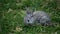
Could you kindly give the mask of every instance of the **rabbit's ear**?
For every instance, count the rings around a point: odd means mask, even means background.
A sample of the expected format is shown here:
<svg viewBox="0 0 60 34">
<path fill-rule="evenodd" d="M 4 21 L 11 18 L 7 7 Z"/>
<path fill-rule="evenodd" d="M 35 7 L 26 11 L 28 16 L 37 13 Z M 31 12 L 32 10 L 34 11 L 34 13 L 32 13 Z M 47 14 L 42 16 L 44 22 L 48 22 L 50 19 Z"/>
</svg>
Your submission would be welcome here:
<svg viewBox="0 0 60 34">
<path fill-rule="evenodd" d="M 36 11 L 35 10 L 34 6 L 32 9 L 32 12 Z"/>
<path fill-rule="evenodd" d="M 34 8 L 26 7 L 26 13 L 29 14 L 33 14 L 34 10 Z"/>
<path fill-rule="evenodd" d="M 27 14 L 31 12 L 30 11 L 29 7 L 26 7 L 26 12 Z"/>
<path fill-rule="evenodd" d="M 26 7 L 26 11 L 29 11 L 29 7 Z"/>
</svg>

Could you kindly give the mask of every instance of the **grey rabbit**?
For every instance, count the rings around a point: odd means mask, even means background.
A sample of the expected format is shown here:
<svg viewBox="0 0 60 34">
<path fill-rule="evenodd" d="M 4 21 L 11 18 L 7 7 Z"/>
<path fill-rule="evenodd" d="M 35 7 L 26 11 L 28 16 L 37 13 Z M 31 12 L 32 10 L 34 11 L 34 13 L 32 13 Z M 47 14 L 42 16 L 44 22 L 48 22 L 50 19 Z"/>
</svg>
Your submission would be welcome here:
<svg viewBox="0 0 60 34">
<path fill-rule="evenodd" d="M 40 24 L 49 24 L 51 20 L 50 17 L 46 12 L 42 11 L 38 11 L 30 10 L 28 7 L 26 10 L 26 14 L 24 18 L 24 24 L 27 25 Z"/>
</svg>

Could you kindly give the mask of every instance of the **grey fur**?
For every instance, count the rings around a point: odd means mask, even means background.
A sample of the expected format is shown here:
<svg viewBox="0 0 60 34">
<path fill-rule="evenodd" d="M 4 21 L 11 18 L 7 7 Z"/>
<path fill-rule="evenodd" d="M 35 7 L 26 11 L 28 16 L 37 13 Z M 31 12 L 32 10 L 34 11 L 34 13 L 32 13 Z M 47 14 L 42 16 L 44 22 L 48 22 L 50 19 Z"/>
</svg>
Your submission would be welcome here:
<svg viewBox="0 0 60 34">
<path fill-rule="evenodd" d="M 26 10 L 26 14 L 24 18 L 24 24 L 27 25 L 39 24 L 46 24 L 50 23 L 51 20 L 50 17 L 46 12 L 42 11 L 32 11 L 28 10 L 27 12 Z"/>
</svg>

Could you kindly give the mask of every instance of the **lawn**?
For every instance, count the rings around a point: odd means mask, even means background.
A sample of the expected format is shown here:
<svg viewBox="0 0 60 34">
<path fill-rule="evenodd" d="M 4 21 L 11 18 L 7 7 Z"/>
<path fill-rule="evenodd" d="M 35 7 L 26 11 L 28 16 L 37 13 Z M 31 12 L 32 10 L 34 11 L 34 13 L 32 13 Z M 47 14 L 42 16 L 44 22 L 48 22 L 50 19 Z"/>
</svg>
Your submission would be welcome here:
<svg viewBox="0 0 60 34">
<path fill-rule="evenodd" d="M 32 0 L 33 1 L 27 0 L 20 0 L 22 1 L 18 0 L 7 0 L 5 1 L 1 0 L 0 4 L 1 2 L 0 8 L 1 12 L 0 10 L 0 22 L 1 20 L 0 25 L 1 34 L 60 34 L 60 10 L 57 6 L 56 0 L 34 0 L 36 1 Z M 37 9 L 35 10 L 41 10 L 46 12 L 50 15 L 52 23 L 55 25 L 53 26 L 43 26 L 41 25 L 37 26 L 39 25 L 33 26 L 25 26 L 24 23 L 23 19 L 24 21 L 25 11 L 26 13 L 25 7 L 28 6 L 32 8 L 33 7 Z"/>
</svg>

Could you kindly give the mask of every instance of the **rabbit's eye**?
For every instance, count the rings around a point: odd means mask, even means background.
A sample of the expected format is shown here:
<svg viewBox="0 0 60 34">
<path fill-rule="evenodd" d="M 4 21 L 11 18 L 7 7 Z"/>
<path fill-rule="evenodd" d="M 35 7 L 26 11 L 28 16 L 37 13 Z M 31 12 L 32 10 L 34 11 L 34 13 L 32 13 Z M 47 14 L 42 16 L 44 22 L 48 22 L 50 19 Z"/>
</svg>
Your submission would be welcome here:
<svg viewBox="0 0 60 34">
<path fill-rule="evenodd" d="M 29 23 L 29 20 L 28 21 Z"/>
</svg>

